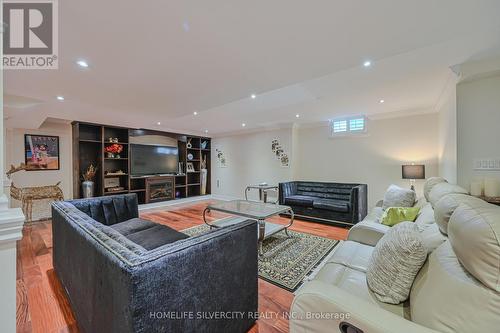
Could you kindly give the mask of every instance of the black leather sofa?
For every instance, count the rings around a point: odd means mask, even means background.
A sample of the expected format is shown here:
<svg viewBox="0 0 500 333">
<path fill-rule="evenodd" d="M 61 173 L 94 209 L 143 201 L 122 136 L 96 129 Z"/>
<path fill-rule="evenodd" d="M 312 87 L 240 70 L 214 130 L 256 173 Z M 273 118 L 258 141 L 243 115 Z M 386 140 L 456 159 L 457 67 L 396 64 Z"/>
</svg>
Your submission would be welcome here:
<svg viewBox="0 0 500 333">
<path fill-rule="evenodd" d="M 333 183 L 327 182 L 294 181 L 279 183 L 279 203 L 283 205 L 291 206 L 296 216 L 306 220 L 309 220 L 331 224 L 347 226 L 352 225 L 364 219 L 367 214 L 367 184 L 361 184 Z"/>
<path fill-rule="evenodd" d="M 249 220 L 233 226 L 217 229 L 198 236 L 189 237 L 166 226 L 139 218 L 136 194 L 121 195 L 52 203 L 53 256 L 54 269 L 67 294 L 80 331 L 89 333 L 100 332 L 121 333 L 144 332 L 247 332 L 255 322 L 258 301 L 257 246 L 256 221 Z M 219 315 L 238 312 L 239 316 L 223 318 Z"/>
</svg>

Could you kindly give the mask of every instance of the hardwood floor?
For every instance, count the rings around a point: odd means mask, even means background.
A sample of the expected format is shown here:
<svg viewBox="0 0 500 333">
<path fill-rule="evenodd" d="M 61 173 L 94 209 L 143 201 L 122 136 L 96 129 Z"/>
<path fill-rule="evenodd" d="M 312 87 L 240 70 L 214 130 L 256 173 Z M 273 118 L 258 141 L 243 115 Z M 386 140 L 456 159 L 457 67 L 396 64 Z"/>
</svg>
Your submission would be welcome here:
<svg viewBox="0 0 500 333">
<path fill-rule="evenodd" d="M 53 269 L 52 262 L 52 244 L 51 221 L 46 221 L 23 227 L 23 238 L 17 243 L 17 333 L 49 333 L 78 332 L 76 321 L 62 287 Z M 259 319 L 257 323 L 249 332 L 254 333 L 263 333 L 288 332 L 288 322 L 286 315 L 293 299 L 293 294 L 263 280 L 259 279 L 259 312 L 269 314 L 265 318 Z M 174 206 L 161 210 L 142 213 L 141 217 L 167 225 L 177 230 L 183 230 L 203 223 L 202 212 L 208 201 L 193 204 Z M 293 230 L 341 240 L 347 237 L 347 229 L 296 220 L 291 229 Z M 286 218 L 275 217 L 270 220 L 276 223 L 288 223 Z M 210 219 L 220 218 L 225 214 L 211 212 Z"/>
</svg>

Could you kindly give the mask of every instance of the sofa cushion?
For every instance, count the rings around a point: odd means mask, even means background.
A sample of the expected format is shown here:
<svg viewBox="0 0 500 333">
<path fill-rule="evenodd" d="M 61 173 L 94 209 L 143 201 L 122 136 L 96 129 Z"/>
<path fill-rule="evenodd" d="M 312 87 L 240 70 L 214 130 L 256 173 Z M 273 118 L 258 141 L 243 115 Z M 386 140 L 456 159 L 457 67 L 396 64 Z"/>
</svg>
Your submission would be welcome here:
<svg viewBox="0 0 500 333">
<path fill-rule="evenodd" d="M 286 197 L 285 200 L 285 205 L 296 206 L 312 207 L 313 205 L 313 201 L 316 199 L 313 197 L 301 195 L 291 195 L 293 196 Z"/>
<path fill-rule="evenodd" d="M 334 253 L 327 261 L 329 263 L 333 263 L 342 265 L 362 272 L 366 272 L 374 247 L 366 245 L 356 242 L 347 240 L 341 243 L 337 248 Z"/>
<path fill-rule="evenodd" d="M 418 324 L 425 326 L 438 332 L 460 333 L 483 332 L 497 332 L 500 325 L 500 294 L 489 289 L 471 275 L 459 261 L 452 248 L 450 242 L 446 241 L 432 253 L 427 261 L 418 274 L 414 282 L 410 296 L 411 314 L 411 320 Z"/>
<path fill-rule="evenodd" d="M 415 277 L 427 258 L 427 250 L 425 247 L 421 236 L 416 225 L 411 222 L 402 222 L 390 229 L 380 240 L 375 247 L 366 273 L 368 285 L 380 301 L 392 304 L 398 304 L 407 300 Z"/>
<path fill-rule="evenodd" d="M 448 226 L 449 240 L 458 259 L 468 272 L 487 287 L 498 293 L 500 292 L 500 207 L 489 204 L 485 205 L 484 202 L 474 201 L 469 201 L 460 205 L 454 212 L 451 218 Z"/>
<path fill-rule="evenodd" d="M 432 177 L 427 179 L 424 185 L 423 192 L 424 192 L 424 196 L 427 201 L 429 201 L 429 194 L 433 187 L 438 184 L 441 183 L 447 183 L 447 180 L 441 177 Z"/>
<path fill-rule="evenodd" d="M 415 192 L 409 189 L 405 189 L 395 185 L 390 185 L 386 192 L 384 196 L 383 206 L 383 210 L 385 210 L 389 207 L 411 207 L 415 204 L 416 196 Z"/>
<path fill-rule="evenodd" d="M 152 250 L 161 246 L 172 243 L 178 240 L 189 238 L 190 237 L 167 226 L 136 218 L 117 224 L 111 226 L 111 228 L 119 232 L 128 239 L 133 242 L 148 250 Z"/>
<path fill-rule="evenodd" d="M 397 224 L 405 221 L 414 222 L 420 210 L 420 207 L 388 207 L 385 211 L 380 220 L 380 223 L 389 226 L 393 226 Z"/>
<path fill-rule="evenodd" d="M 431 204 L 433 208 L 434 208 L 436 204 L 440 199 L 446 195 L 454 193 L 467 194 L 468 194 L 467 190 L 457 185 L 455 185 L 447 183 L 440 183 L 435 185 L 432 189 L 429 194 L 429 201 Z"/>
<path fill-rule="evenodd" d="M 148 220 L 146 220 L 139 218 L 134 218 L 129 220 L 109 226 L 120 233 L 125 236 L 147 229 L 151 228 L 157 225 L 159 225 L 158 224 Z"/>
<path fill-rule="evenodd" d="M 469 195 L 458 193 L 452 193 L 442 197 L 442 198 L 437 201 L 434 207 L 435 220 L 440 229 L 442 233 L 447 234 L 449 220 L 453 213 L 460 204 L 469 202 L 479 206 L 484 205 L 488 205 L 488 203 L 478 198 Z"/>
<path fill-rule="evenodd" d="M 430 203 L 426 203 L 421 209 L 415 221 L 416 224 L 418 225 L 435 224 L 434 211 Z"/>
<path fill-rule="evenodd" d="M 431 253 L 447 240 L 447 237 L 440 231 L 438 226 L 435 222 L 431 224 L 427 224 L 417 225 L 419 230 L 422 237 L 423 243 L 429 255 Z"/>
<path fill-rule="evenodd" d="M 399 316 L 409 319 L 407 314 L 410 310 L 406 308 L 406 304 L 400 304 L 396 305 L 380 302 L 368 287 L 366 281 L 366 275 L 364 272 L 341 265 L 333 263 L 327 263 L 318 273 L 314 280 L 322 281 L 330 285 L 334 285 L 348 292 L 353 296 L 361 299 L 371 304 L 393 313 Z"/>
<path fill-rule="evenodd" d="M 314 199 L 313 203 L 313 207 L 315 208 L 322 209 L 339 212 L 349 212 L 349 203 L 345 201 L 336 200 L 324 199 Z"/>
</svg>

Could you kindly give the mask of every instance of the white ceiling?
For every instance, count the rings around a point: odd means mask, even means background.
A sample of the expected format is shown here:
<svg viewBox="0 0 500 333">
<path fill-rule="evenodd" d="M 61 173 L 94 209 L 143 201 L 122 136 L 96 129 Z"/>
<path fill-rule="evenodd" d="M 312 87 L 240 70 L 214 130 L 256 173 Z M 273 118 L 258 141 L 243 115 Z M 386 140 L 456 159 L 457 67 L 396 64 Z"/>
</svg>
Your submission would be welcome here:
<svg viewBox="0 0 500 333">
<path fill-rule="evenodd" d="M 378 0 L 322 1 L 260 0 L 252 1 L 230 0 L 196 1 L 192 0 L 160 1 L 88 0 L 84 1 L 59 1 L 59 70 L 31 70 L 5 71 L 4 78 L 6 124 L 11 127 L 38 127 L 47 117 L 107 123 L 125 126 L 196 132 L 208 129 L 211 135 L 261 128 L 324 121 L 339 115 L 426 112 L 433 109 L 449 77 L 450 66 L 500 53 L 500 0 Z M 83 58 L 89 62 L 90 68 L 82 71 L 74 62 Z M 364 68 L 361 63 L 369 58 L 373 63 L 372 68 Z M 55 100 L 56 95 L 65 95 L 65 102 Z M 253 93 L 257 94 L 256 100 L 248 97 Z M 248 124 L 243 130 L 241 122 Z"/>
</svg>

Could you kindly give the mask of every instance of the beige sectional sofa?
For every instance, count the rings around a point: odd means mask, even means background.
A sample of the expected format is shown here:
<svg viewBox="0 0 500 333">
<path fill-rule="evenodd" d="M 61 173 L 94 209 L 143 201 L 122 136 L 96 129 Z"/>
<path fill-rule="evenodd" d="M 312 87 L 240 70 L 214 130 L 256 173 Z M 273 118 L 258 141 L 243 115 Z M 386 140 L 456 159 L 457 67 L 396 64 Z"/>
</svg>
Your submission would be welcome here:
<svg viewBox="0 0 500 333">
<path fill-rule="evenodd" d="M 432 179 L 427 182 L 425 196 L 429 201 L 420 199 L 421 212 L 416 221 L 429 254 L 426 262 L 414 280 L 408 301 L 396 305 L 380 302 L 367 286 L 366 271 L 375 245 L 389 228 L 376 222 L 381 214 L 381 207 L 376 207 L 359 226 L 352 228 L 347 241 L 343 242 L 314 278 L 297 291 L 291 308 L 290 329 L 291 333 L 322 332 L 409 333 L 414 332 L 496 332 L 500 325 L 500 208 L 468 195 L 465 190 L 455 185 L 447 184 L 443 179 Z"/>
</svg>

